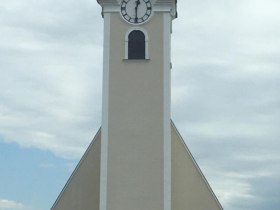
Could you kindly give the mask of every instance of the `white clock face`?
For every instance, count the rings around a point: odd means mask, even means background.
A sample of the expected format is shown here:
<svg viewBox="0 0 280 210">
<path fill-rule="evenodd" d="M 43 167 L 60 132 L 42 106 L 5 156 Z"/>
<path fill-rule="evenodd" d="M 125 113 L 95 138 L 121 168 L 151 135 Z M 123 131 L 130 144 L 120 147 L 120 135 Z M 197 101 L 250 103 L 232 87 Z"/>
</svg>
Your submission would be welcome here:
<svg viewBox="0 0 280 210">
<path fill-rule="evenodd" d="M 121 4 L 121 14 L 126 21 L 133 24 L 141 24 L 147 21 L 151 15 L 152 11 L 152 6 L 150 0 L 123 0 Z"/>
</svg>

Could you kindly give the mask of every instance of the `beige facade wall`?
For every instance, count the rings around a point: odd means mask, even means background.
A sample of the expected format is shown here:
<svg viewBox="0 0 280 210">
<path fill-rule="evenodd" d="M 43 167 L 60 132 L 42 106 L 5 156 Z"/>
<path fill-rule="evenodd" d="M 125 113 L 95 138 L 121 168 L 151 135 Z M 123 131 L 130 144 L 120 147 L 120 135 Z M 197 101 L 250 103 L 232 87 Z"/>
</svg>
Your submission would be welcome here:
<svg viewBox="0 0 280 210">
<path fill-rule="evenodd" d="M 149 37 L 149 50 L 150 60 L 124 60 L 125 56 L 125 34 L 132 26 L 125 23 L 118 13 L 112 13 L 110 21 L 111 27 L 110 35 L 109 78 L 108 115 L 108 140 L 107 191 L 107 210 L 163 210 L 163 145 L 164 125 L 163 118 L 164 114 L 163 71 L 164 58 L 163 53 L 163 21 L 162 14 L 157 14 L 152 18 L 150 22 L 142 26 L 148 33 Z"/>
<path fill-rule="evenodd" d="M 51 210 L 99 210 L 100 180 L 100 156 L 101 136 L 101 132 L 99 131 L 80 162 L 67 183 L 64 188 Z"/>
<path fill-rule="evenodd" d="M 172 210 L 221 210 L 222 208 L 219 202 L 214 194 L 211 189 L 200 170 L 180 135 L 173 124 L 171 124 L 172 128 L 171 132 L 172 140 L 172 176 Z"/>
<path fill-rule="evenodd" d="M 204 177 L 180 135 L 173 124 L 171 122 L 172 149 L 171 152 L 172 167 L 171 192 L 171 210 L 221 210 L 222 208 Z M 99 131 L 67 183 L 51 210 L 99 210 L 100 180 L 100 153 L 101 137 Z M 135 167 L 127 168 L 128 173 L 130 177 L 124 175 L 125 180 L 122 181 L 134 186 L 134 196 L 138 196 L 140 189 L 140 193 L 150 191 L 156 184 L 160 184 L 162 180 L 157 177 L 147 178 L 142 175 L 142 171 L 138 171 Z M 133 209 L 142 209 L 146 202 L 151 202 L 158 196 L 150 195 L 150 197 L 137 197 L 133 199 L 134 205 Z M 116 193 L 122 194 L 122 196 L 128 196 L 122 191 L 127 189 L 126 183 L 114 184 L 114 186 L 109 185 L 108 189 L 112 194 L 112 190 L 119 190 Z M 125 162 L 129 161 L 127 154 L 131 155 L 131 151 L 134 151 L 134 148 L 126 148 L 126 146 L 122 145 L 124 155 L 123 158 L 127 160 L 122 160 L 120 164 L 128 164 Z M 158 161 L 147 158 L 144 151 L 144 155 L 139 158 L 142 161 L 152 162 L 151 167 L 154 161 L 157 165 Z M 131 196 L 121 198 L 124 200 L 119 201 L 121 205 L 125 202 L 131 203 Z M 147 168 L 143 173 L 154 173 L 153 168 Z M 140 145 L 139 151 L 150 149 Z M 142 187 L 139 186 L 138 178 L 142 179 Z M 130 133 L 125 128 L 123 133 Z M 117 196 L 119 200 L 121 196 Z M 130 169 L 137 170 L 136 172 Z M 134 159 L 130 161 L 136 161 Z M 138 164 L 142 164 L 140 161 Z M 152 193 L 158 193 L 156 191 Z M 118 161 L 119 159 L 116 155 Z"/>
</svg>

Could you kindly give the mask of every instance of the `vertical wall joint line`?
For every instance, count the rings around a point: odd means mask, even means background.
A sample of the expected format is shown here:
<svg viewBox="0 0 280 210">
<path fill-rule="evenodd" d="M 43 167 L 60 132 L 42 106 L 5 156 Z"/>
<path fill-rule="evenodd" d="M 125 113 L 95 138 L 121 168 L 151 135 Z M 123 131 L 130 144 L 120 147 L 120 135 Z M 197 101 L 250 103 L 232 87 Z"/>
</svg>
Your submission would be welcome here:
<svg viewBox="0 0 280 210">
<path fill-rule="evenodd" d="M 164 188 L 163 186 L 164 194 L 164 210 L 171 210 L 171 135 L 170 122 L 171 118 L 170 114 L 171 92 L 171 76 L 170 67 L 171 45 L 170 47 L 171 36 L 170 32 L 171 18 L 170 13 L 163 13 L 164 17 L 163 26 L 163 33 L 164 37 L 163 41 L 164 51 L 164 78 L 163 82 L 164 94 L 164 138 L 163 146 L 164 158 Z"/>
<path fill-rule="evenodd" d="M 103 62 L 103 96 L 102 100 L 103 104 L 102 108 L 102 119 L 101 142 L 101 159 L 100 182 L 100 210 L 106 210 L 107 208 L 107 178 L 108 156 L 108 120 L 109 98 L 109 71 L 110 65 L 109 67 L 110 47 L 110 20 L 111 16 L 110 13 L 104 13 L 104 35 Z"/>
</svg>

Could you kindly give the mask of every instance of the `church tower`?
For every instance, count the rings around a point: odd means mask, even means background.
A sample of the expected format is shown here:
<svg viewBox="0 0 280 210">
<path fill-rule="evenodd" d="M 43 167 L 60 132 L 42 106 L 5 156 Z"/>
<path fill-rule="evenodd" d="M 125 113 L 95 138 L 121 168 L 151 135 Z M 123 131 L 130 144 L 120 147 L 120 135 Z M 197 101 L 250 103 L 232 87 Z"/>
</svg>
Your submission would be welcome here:
<svg viewBox="0 0 280 210">
<path fill-rule="evenodd" d="M 222 208 L 183 141 L 171 120 L 170 112 L 171 68 L 170 53 L 172 22 L 177 16 L 177 0 L 97 0 L 101 7 L 104 20 L 103 88 L 102 125 L 94 139 L 54 204 L 51 210 L 188 210 L 218 210 Z"/>
<path fill-rule="evenodd" d="M 171 23 L 176 14 L 176 1 L 129 0 L 113 1 L 100 0 L 99 3 L 102 7 L 104 19 L 104 50 L 103 105 L 101 156 L 100 209 L 113 210 L 148 210 L 170 210 L 171 200 L 171 142 L 170 119 L 170 45 Z"/>
</svg>

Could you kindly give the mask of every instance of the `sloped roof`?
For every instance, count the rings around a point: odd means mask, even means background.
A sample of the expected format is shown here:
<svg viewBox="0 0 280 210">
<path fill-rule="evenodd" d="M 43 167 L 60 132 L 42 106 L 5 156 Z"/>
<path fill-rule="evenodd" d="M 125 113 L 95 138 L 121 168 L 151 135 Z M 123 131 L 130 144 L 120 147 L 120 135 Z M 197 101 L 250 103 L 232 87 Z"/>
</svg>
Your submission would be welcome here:
<svg viewBox="0 0 280 210">
<path fill-rule="evenodd" d="M 188 148 L 172 121 L 171 122 L 171 190 L 172 210 L 192 209 L 199 210 L 203 209 L 214 210 L 223 210 L 223 208 L 212 190 Z M 99 209 L 100 193 L 100 178 L 101 142 L 101 130 L 100 128 L 96 135 L 63 189 L 61 193 L 58 197 L 51 210 L 58 210 Z"/>
</svg>

